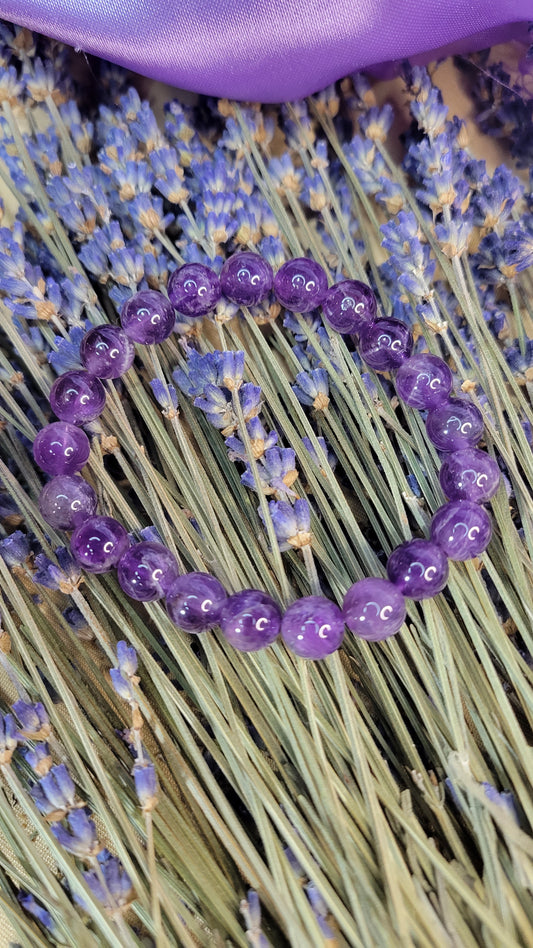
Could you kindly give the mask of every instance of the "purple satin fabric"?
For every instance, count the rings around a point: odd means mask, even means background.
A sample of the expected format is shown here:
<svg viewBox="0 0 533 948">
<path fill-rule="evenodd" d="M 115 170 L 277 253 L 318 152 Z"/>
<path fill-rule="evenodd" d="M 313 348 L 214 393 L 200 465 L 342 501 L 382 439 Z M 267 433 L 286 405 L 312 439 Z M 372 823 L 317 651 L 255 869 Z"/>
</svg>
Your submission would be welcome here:
<svg viewBox="0 0 533 948">
<path fill-rule="evenodd" d="M 454 46 L 454 52 L 489 46 L 508 37 L 510 25 L 519 26 L 526 41 L 526 20 L 532 16 L 532 0 L 178 0 L 0 0 L 0 17 L 61 40 L 75 47 L 183 89 L 231 98 L 275 102 L 303 97 L 350 73 L 378 64 Z"/>
</svg>

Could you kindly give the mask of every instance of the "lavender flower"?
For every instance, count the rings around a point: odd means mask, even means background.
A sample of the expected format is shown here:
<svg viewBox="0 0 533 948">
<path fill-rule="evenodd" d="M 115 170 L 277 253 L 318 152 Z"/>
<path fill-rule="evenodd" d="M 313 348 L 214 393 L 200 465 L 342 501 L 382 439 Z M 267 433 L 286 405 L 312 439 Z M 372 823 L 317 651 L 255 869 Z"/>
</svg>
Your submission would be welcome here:
<svg viewBox="0 0 533 948">
<path fill-rule="evenodd" d="M 135 649 L 122 640 L 117 643 L 117 657 L 118 667 L 110 669 L 110 675 L 113 688 L 120 697 L 129 702 L 134 701 L 134 686 L 140 681 L 136 675 L 137 667 L 137 655 Z"/>
<path fill-rule="evenodd" d="M 0 765 L 7 765 L 10 763 L 13 753 L 17 746 L 20 733 L 18 729 L 13 715 L 7 714 L 0 717 Z"/>
<path fill-rule="evenodd" d="M 58 928 L 49 911 L 36 901 L 35 897 L 31 894 L 20 890 L 17 897 L 22 907 L 41 924 L 44 929 L 50 933 L 52 937 L 60 939 L 60 933 Z"/>
<path fill-rule="evenodd" d="M 269 501 L 269 509 L 276 537 L 281 550 L 292 548 L 299 549 L 311 543 L 312 538 L 310 530 L 310 508 L 307 500 L 300 498 L 295 501 L 293 505 L 286 501 Z"/>
<path fill-rule="evenodd" d="M 45 739 L 50 736 L 51 730 L 49 719 L 44 705 L 40 702 L 31 704 L 19 699 L 12 705 L 12 709 L 15 713 L 20 723 L 20 727 L 18 731 L 19 735 L 23 737 L 28 737 L 36 740 Z"/>
<path fill-rule="evenodd" d="M 92 893 L 107 911 L 112 914 L 118 909 L 125 909 L 134 897 L 132 882 L 120 860 L 104 848 L 98 853 L 97 858 L 100 872 L 94 869 L 83 872 L 83 877 Z M 73 897 L 76 903 L 88 910 L 87 903 L 83 896 L 75 893 Z"/>
<path fill-rule="evenodd" d="M 26 748 L 23 753 L 26 761 L 39 777 L 45 776 L 49 771 L 52 766 L 52 759 L 48 743 L 38 743 L 31 747 Z"/>
<path fill-rule="evenodd" d="M 9 567 L 20 566 L 24 564 L 30 552 L 30 541 L 28 535 L 18 530 L 7 537 L 0 540 L 0 555 Z"/>
<path fill-rule="evenodd" d="M 270 943 L 261 930 L 261 908 L 258 895 L 254 890 L 249 890 L 247 894 L 247 899 L 240 902 L 240 910 L 244 918 L 246 926 L 246 935 L 251 948 L 271 948 Z"/>
<path fill-rule="evenodd" d="M 65 547 L 59 547 L 54 551 L 57 561 L 57 565 L 43 553 L 38 554 L 35 558 L 36 569 L 32 577 L 34 582 L 50 589 L 57 590 L 67 593 L 78 586 L 81 580 L 81 571 Z"/>
<path fill-rule="evenodd" d="M 327 372 L 323 369 L 314 369 L 309 373 L 301 372 L 296 377 L 296 384 L 292 386 L 292 390 L 298 399 L 302 404 L 311 406 L 317 411 L 325 411 L 329 404 L 329 380 Z"/>
<path fill-rule="evenodd" d="M 96 830 L 93 822 L 89 817 L 85 809 L 75 809 L 70 812 L 67 818 L 68 830 L 59 822 L 52 824 L 52 831 L 60 844 L 65 850 L 81 859 L 88 859 L 97 855 L 101 848 L 97 838 Z"/>
<path fill-rule="evenodd" d="M 140 804 L 144 812 L 148 812 L 154 809 L 157 804 L 158 794 L 158 789 L 155 768 L 154 764 L 149 760 L 144 759 L 142 760 L 137 760 L 133 768 L 133 773 L 136 793 Z"/>
</svg>

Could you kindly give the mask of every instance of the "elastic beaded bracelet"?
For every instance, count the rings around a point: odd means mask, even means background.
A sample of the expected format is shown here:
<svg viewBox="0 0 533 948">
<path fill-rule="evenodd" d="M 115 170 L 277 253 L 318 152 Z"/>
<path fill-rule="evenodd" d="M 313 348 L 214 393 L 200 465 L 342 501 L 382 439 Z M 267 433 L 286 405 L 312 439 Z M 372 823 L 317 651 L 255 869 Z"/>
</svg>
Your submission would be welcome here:
<svg viewBox="0 0 533 948">
<path fill-rule="evenodd" d="M 464 560 L 479 556 L 489 544 L 493 525 L 483 506 L 497 491 L 501 478 L 497 463 L 485 452 L 475 447 L 483 432 L 483 416 L 468 398 L 451 396 L 453 376 L 442 358 L 428 353 L 412 355 L 413 336 L 402 320 L 379 316 L 376 298 L 370 287 L 357 280 L 343 280 L 328 289 L 326 272 L 314 261 L 304 257 L 288 260 L 274 275 L 268 262 L 253 252 L 240 252 L 225 260 L 220 276 L 203 264 L 187 264 L 174 271 L 168 282 L 168 298 L 155 290 L 140 291 L 127 301 L 121 312 L 121 327 L 102 325 L 88 330 L 79 349 L 85 369 L 66 372 L 53 383 L 49 403 L 59 419 L 38 432 L 33 445 L 34 460 L 46 473 L 54 475 L 41 492 L 38 505 L 46 522 L 60 529 L 73 530 L 69 546 L 76 562 L 90 573 L 103 573 L 117 566 L 119 583 L 125 594 L 138 601 L 165 600 L 169 617 L 182 630 L 196 635 L 218 625 L 227 641 L 240 651 L 254 651 L 272 644 L 280 634 L 288 649 L 306 659 L 320 659 L 334 652 L 342 643 L 345 626 L 362 639 L 379 641 L 397 633 L 406 618 L 406 599 L 423 600 L 442 592 L 448 580 L 448 560 Z M 180 573 L 176 558 L 163 544 L 146 540 L 131 547 L 126 529 L 114 518 L 96 515 L 96 495 L 79 473 L 89 457 L 89 438 L 78 426 L 96 419 L 104 410 L 106 395 L 102 379 L 118 378 L 132 367 L 135 343 L 152 345 L 168 339 L 175 325 L 175 312 L 198 319 L 211 312 L 223 297 L 242 306 L 254 306 L 266 298 L 272 289 L 279 303 L 291 312 L 306 313 L 321 305 L 325 321 L 335 331 L 357 338 L 360 357 L 375 371 L 394 372 L 397 395 L 410 408 L 427 411 L 426 433 L 435 448 L 447 454 L 438 476 L 447 501 L 431 518 L 430 539 L 414 538 L 399 545 L 387 559 L 387 578 L 371 577 L 356 582 L 347 590 L 341 609 L 325 596 L 306 596 L 295 601 L 282 613 L 278 604 L 262 590 L 245 589 L 228 596 L 221 583 L 208 572 Z"/>
</svg>

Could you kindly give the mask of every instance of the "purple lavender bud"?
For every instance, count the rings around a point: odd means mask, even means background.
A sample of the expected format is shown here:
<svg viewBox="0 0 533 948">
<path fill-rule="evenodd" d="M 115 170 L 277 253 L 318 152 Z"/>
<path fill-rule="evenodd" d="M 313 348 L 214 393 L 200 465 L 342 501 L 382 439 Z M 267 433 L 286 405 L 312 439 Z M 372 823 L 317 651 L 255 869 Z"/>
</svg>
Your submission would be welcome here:
<svg viewBox="0 0 533 948">
<path fill-rule="evenodd" d="M 47 799 L 57 810 L 63 810 L 67 811 L 75 805 L 75 786 L 69 774 L 65 764 L 61 764 L 51 768 L 51 770 L 38 782 Z"/>
<path fill-rule="evenodd" d="M 96 828 L 84 809 L 79 809 L 71 811 L 67 817 L 69 832 L 59 823 L 53 823 L 52 831 L 60 844 L 66 851 L 80 858 L 90 858 L 96 855 L 100 849 L 100 845 L 97 839 Z"/>
<path fill-rule="evenodd" d="M 13 715 L 7 714 L 0 718 L 0 764 L 9 764 L 13 753 L 17 746 L 18 740 L 18 730 Z"/>
<path fill-rule="evenodd" d="M 50 732 L 50 724 L 48 716 L 43 704 L 39 702 L 33 704 L 27 703 L 20 699 L 13 704 L 12 708 L 20 722 L 21 725 L 19 733 L 24 737 L 31 737 L 35 738 L 48 736 Z"/>
<path fill-rule="evenodd" d="M 141 762 L 136 762 L 133 768 L 133 773 L 136 793 L 140 804 L 143 810 L 147 812 L 153 810 L 157 803 L 157 793 L 158 791 L 155 767 L 151 761 L 144 760 Z"/>
<path fill-rule="evenodd" d="M 20 890 L 17 897 L 24 910 L 34 917 L 41 925 L 55 937 L 59 935 L 57 926 L 48 910 L 38 903 L 33 895 Z"/>
<path fill-rule="evenodd" d="M 128 646 L 125 641 L 119 641 L 117 644 L 117 658 L 119 671 L 125 676 L 129 678 L 133 677 L 136 674 L 138 665 L 137 654 L 135 650 L 132 646 Z"/>
<path fill-rule="evenodd" d="M 111 913 L 131 902 L 134 894 L 131 880 L 117 857 L 113 856 L 107 849 L 103 849 L 97 857 L 101 872 L 92 869 L 83 873 L 83 877 L 92 893 L 101 903 L 107 911 Z M 83 896 L 74 893 L 74 901 L 88 911 L 88 906 Z"/>
<path fill-rule="evenodd" d="M 111 682 L 116 693 L 124 700 L 129 702 L 134 700 L 134 693 L 132 684 L 130 678 L 122 674 L 118 668 L 111 668 L 109 671 Z"/>
<path fill-rule="evenodd" d="M 35 744 L 34 748 L 29 748 L 23 751 L 25 760 L 38 776 L 43 776 L 48 773 L 52 765 L 52 759 L 48 742 Z"/>
<path fill-rule="evenodd" d="M 29 536 L 18 530 L 7 537 L 0 540 L 0 555 L 9 567 L 18 566 L 22 565 L 28 557 L 30 550 L 30 545 Z"/>
</svg>

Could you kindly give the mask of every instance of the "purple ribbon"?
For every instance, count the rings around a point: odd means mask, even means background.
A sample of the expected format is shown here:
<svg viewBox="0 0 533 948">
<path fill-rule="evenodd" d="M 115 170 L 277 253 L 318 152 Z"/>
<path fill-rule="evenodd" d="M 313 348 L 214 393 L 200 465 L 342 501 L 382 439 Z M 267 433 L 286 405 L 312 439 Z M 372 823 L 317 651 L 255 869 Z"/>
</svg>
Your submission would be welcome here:
<svg viewBox="0 0 533 948">
<path fill-rule="evenodd" d="M 178 87 L 223 97 L 273 102 L 303 97 L 348 74 L 378 64 L 424 54 L 427 62 L 438 54 L 483 48 L 518 34 L 526 41 L 526 20 L 532 17 L 531 0 L 179 0 L 0 0 L 0 18 L 23 25 L 83 50 Z"/>
</svg>

